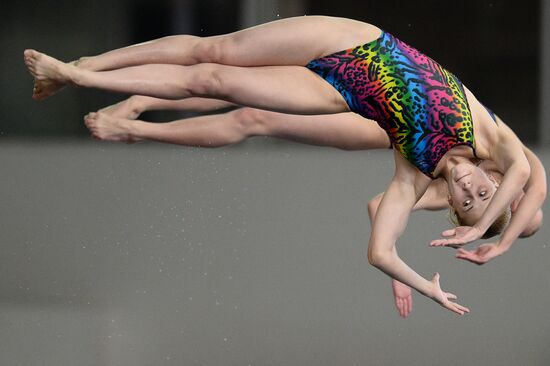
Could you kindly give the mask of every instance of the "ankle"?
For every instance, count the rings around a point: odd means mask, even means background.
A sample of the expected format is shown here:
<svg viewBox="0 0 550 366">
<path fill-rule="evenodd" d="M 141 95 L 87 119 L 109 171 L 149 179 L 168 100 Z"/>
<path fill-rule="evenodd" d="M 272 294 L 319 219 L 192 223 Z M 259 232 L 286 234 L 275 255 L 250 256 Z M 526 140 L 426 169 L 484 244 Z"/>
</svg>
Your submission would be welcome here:
<svg viewBox="0 0 550 366">
<path fill-rule="evenodd" d="M 82 70 L 74 65 L 69 65 L 71 66 L 69 71 L 67 74 L 68 78 L 68 82 L 74 86 L 81 87 L 86 86 L 85 79 L 86 81 L 85 75 L 87 72 L 86 70 Z"/>
<path fill-rule="evenodd" d="M 134 139 L 140 139 L 138 140 L 146 139 L 147 137 L 147 122 L 145 122 L 138 120 L 125 120 L 125 127 L 127 131 L 129 136 Z"/>
<path fill-rule="evenodd" d="M 91 58 L 87 57 L 80 57 L 80 58 L 69 63 L 81 69 L 94 71 L 90 64 L 89 59 Z"/>
<path fill-rule="evenodd" d="M 130 109 L 134 114 L 139 115 L 147 110 L 147 98 L 149 97 L 138 95 L 134 95 L 129 98 L 128 98 L 127 102 L 130 108 Z"/>
</svg>

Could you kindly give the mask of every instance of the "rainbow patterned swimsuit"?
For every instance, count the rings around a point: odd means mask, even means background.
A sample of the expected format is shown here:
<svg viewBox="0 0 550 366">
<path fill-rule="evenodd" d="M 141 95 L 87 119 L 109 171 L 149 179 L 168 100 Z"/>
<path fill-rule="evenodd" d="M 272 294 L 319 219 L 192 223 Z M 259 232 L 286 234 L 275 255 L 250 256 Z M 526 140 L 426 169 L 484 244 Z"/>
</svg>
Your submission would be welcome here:
<svg viewBox="0 0 550 366">
<path fill-rule="evenodd" d="M 433 60 L 389 34 L 383 31 L 378 39 L 360 46 L 334 53 L 309 62 L 306 67 L 318 74 L 338 90 L 346 100 L 350 110 L 366 118 L 374 120 L 387 132 L 394 148 L 426 175 L 434 179 L 433 173 L 439 161 L 448 150 L 458 145 L 466 145 L 475 149 L 472 120 L 464 89 L 460 80 Z"/>
</svg>

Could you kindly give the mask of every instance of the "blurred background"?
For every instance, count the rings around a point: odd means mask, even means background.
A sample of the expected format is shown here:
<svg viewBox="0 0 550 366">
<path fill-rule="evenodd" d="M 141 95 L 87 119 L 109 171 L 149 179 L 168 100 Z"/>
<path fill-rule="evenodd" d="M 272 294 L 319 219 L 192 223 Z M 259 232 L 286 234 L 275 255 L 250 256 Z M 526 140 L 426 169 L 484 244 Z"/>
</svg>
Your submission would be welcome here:
<svg viewBox="0 0 550 366">
<path fill-rule="evenodd" d="M 24 67 L 22 51 L 32 47 L 67 61 L 171 34 L 217 35 L 285 17 L 320 14 L 347 17 L 373 23 L 422 51 L 459 76 L 484 104 L 494 110 L 541 159 L 548 170 L 550 131 L 550 3 L 544 0 L 467 0 L 448 4 L 440 1 L 210 0 L 120 0 L 19 2 L 7 0 L 0 4 L 1 89 L 0 100 L 0 201 L 1 246 L 0 267 L 0 365 L 392 365 L 405 362 L 409 365 L 550 365 L 549 337 L 550 273 L 546 226 L 530 239 L 520 240 L 507 254 L 482 267 L 454 259 L 454 250 L 427 247 L 449 224 L 443 213 L 415 213 L 398 247 L 400 256 L 425 278 L 441 272 L 443 289 L 459 294 L 459 300 L 473 311 L 460 319 L 415 292 L 413 314 L 403 321 L 394 308 L 389 278 L 368 265 L 365 252 L 370 230 L 366 207 L 369 199 L 383 190 L 394 170 L 392 156 L 388 151 L 347 152 L 258 137 L 235 146 L 213 149 L 199 149 L 148 142 L 131 146 L 92 140 L 82 121 L 83 115 L 128 97 L 91 90 L 65 90 L 40 104 L 32 100 L 32 79 Z M 161 122 L 192 115 L 170 112 L 145 113 L 143 119 Z"/>
<path fill-rule="evenodd" d="M 255 0 L 161 0 L 110 1 L 78 2 L 62 0 L 31 3 L 4 0 L 2 7 L 3 19 L 0 40 L 3 58 L 0 73 L 4 86 L 0 104 L 4 117 L 0 123 L 0 129 L 5 137 L 36 136 L 42 139 L 47 136 L 82 137 L 87 136 L 87 130 L 81 121 L 84 114 L 96 110 L 125 97 L 89 90 L 70 91 L 42 103 L 33 103 L 29 98 L 32 82 L 22 63 L 22 50 L 30 46 L 67 61 L 168 35 L 181 33 L 206 36 L 228 33 L 247 27 L 285 17 L 318 14 L 348 17 L 372 23 L 392 33 L 425 53 L 459 76 L 484 104 L 496 111 L 514 130 L 523 141 L 538 142 L 545 136 L 540 109 L 541 91 L 541 58 L 545 51 L 542 28 L 542 2 L 537 0 L 515 1 L 466 0 L 446 7 L 436 0 L 412 2 L 399 0 L 363 1 Z M 160 120 L 170 119 L 173 115 L 157 113 L 147 119 Z M 25 123 L 14 123 L 23 118 Z"/>
</svg>

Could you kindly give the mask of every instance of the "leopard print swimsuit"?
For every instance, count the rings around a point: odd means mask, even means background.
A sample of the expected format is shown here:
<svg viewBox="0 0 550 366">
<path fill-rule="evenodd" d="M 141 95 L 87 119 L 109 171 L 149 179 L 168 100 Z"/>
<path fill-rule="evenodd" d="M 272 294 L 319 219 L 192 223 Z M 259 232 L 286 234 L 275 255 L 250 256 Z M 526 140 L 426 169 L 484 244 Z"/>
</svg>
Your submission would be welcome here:
<svg viewBox="0 0 550 366">
<path fill-rule="evenodd" d="M 351 111 L 376 121 L 387 133 L 394 148 L 421 171 L 431 178 L 438 163 L 445 153 L 457 145 L 468 145 L 475 151 L 472 118 L 463 86 L 459 79 L 433 60 L 389 34 L 383 31 L 380 37 L 366 44 L 331 54 L 309 62 L 306 67 L 319 75 L 337 89 L 345 99 Z"/>
</svg>

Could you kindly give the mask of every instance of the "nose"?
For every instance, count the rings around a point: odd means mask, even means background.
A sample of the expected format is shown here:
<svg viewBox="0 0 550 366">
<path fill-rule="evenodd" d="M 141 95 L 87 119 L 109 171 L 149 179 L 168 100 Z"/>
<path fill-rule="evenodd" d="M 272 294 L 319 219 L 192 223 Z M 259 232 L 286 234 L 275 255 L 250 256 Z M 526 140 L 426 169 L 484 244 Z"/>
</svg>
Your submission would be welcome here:
<svg viewBox="0 0 550 366">
<path fill-rule="evenodd" d="M 462 183 L 462 187 L 465 189 L 470 187 L 471 185 L 471 181 L 467 179 L 465 179 L 460 183 Z"/>
</svg>

